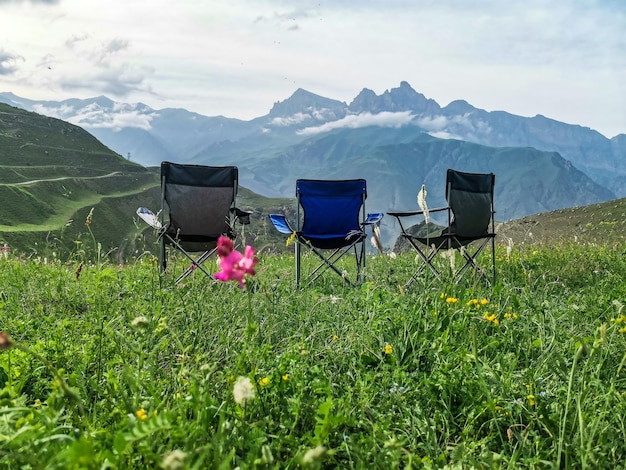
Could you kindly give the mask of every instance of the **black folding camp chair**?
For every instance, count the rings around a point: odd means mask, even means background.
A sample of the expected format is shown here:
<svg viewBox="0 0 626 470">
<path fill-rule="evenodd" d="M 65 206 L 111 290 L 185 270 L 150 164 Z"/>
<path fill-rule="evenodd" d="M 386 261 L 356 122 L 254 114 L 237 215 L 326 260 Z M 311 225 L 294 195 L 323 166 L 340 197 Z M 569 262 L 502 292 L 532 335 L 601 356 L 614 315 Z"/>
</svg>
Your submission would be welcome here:
<svg viewBox="0 0 626 470">
<path fill-rule="evenodd" d="M 270 221 L 280 233 L 294 237 L 296 265 L 296 287 L 300 287 L 301 253 L 302 247 L 311 249 L 322 261 L 303 281 L 308 285 L 317 279 L 326 271 L 330 269 L 340 276 L 350 285 L 355 285 L 342 270 L 337 267 L 337 261 L 353 249 L 356 265 L 356 282 L 362 282 L 365 265 L 365 228 L 377 226 L 383 217 L 382 213 L 365 214 L 364 202 L 367 196 L 365 179 L 333 181 L 335 180 L 316 180 L 300 179 L 296 182 L 297 210 L 297 229 L 292 229 L 283 214 L 269 214 Z M 329 251 L 330 255 L 324 255 Z"/>
<path fill-rule="evenodd" d="M 459 282 L 470 267 L 481 276 L 487 278 L 486 274 L 476 261 L 479 254 L 490 244 L 494 284 L 496 279 L 495 250 L 494 197 L 495 175 L 491 173 L 487 174 L 467 173 L 449 169 L 446 178 L 446 199 L 449 206 L 428 210 L 429 214 L 443 211 L 447 213 L 447 227 L 432 236 L 418 236 L 410 234 L 402 221 L 407 217 L 416 216 L 424 216 L 424 211 L 402 212 L 388 212 L 388 215 L 396 217 L 400 226 L 401 234 L 416 251 L 423 262 L 405 285 L 410 285 L 425 268 L 431 269 L 437 279 L 441 279 L 441 272 L 434 266 L 433 261 L 436 255 L 443 250 L 456 250 L 463 256 L 465 263 L 453 273 L 455 283 Z"/>
<path fill-rule="evenodd" d="M 235 239 L 234 225 L 236 221 L 242 224 L 249 224 L 251 212 L 239 210 L 235 205 L 238 188 L 238 168 L 234 166 L 218 167 L 162 162 L 161 170 L 162 208 L 158 216 L 146 208 L 139 208 L 136 213 L 147 223 L 158 230 L 159 244 L 159 258 L 161 271 L 165 272 L 167 265 L 167 247 L 178 250 L 191 261 L 190 265 L 176 280 L 177 284 L 197 269 L 212 278 L 211 274 L 201 265 L 215 253 L 218 238 L 222 235 Z"/>
</svg>

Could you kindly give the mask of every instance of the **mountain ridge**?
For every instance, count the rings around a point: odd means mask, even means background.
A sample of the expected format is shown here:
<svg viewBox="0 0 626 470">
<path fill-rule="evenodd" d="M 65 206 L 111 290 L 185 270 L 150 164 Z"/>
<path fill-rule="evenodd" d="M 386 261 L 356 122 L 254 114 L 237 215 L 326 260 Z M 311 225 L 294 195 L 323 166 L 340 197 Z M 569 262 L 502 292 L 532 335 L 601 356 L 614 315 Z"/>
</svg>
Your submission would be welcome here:
<svg viewBox="0 0 626 470">
<path fill-rule="evenodd" d="M 464 171 L 496 173 L 496 216 L 499 221 L 574 205 L 592 204 L 615 198 L 614 194 L 591 179 L 558 153 L 520 147 L 490 147 L 462 140 L 436 138 L 415 125 L 388 126 L 372 125 L 339 127 L 308 135 L 300 135 L 284 130 L 291 125 L 279 125 L 267 132 L 267 121 L 242 138 L 210 144 L 188 162 L 220 165 L 235 164 L 240 167 L 240 186 L 260 193 L 259 188 L 274 191 L 273 196 L 286 198 L 259 201 L 262 195 L 255 196 L 245 189 L 255 210 L 253 231 L 267 231 L 267 209 L 287 211 L 291 218 L 295 180 L 302 177 L 341 179 L 363 177 L 368 181 L 367 211 L 415 210 L 417 192 L 423 181 L 428 188 L 428 205 L 432 207 L 445 204 L 444 185 L 445 170 L 450 167 Z M 134 210 L 141 205 L 159 210 L 158 168 L 147 169 L 109 149 L 83 129 L 65 121 L 0 104 L 0 162 L 4 169 L 0 183 L 5 203 L 0 211 L 4 226 L 0 227 L 4 241 L 12 245 L 30 246 L 33 251 L 41 251 L 44 241 L 58 247 L 62 241 L 70 252 L 76 240 L 89 241 L 84 225 L 71 220 L 84 220 L 91 208 L 95 208 L 93 231 L 106 250 L 112 249 L 121 259 L 136 251 L 144 231 L 134 225 Z M 398 232 L 391 219 L 385 217 L 382 228 L 384 244 L 390 246 Z M 176 136 L 176 129 L 163 129 Z M 185 111 L 180 116 L 193 120 Z"/>
<path fill-rule="evenodd" d="M 499 211 L 504 220 L 573 205 L 597 203 L 626 195 L 626 136 L 621 134 L 609 140 L 598 132 L 582 126 L 564 123 L 539 115 L 528 118 L 501 111 L 488 111 L 477 108 L 464 100 L 454 100 L 444 107 L 413 89 L 408 82 L 402 81 L 399 87 L 389 89 L 379 95 L 366 87 L 349 103 L 324 97 L 300 88 L 285 100 L 275 102 L 267 114 L 245 121 L 219 116 L 208 117 L 177 108 L 155 110 L 140 103 L 133 105 L 115 103 L 105 97 L 57 102 L 36 102 L 1 93 L 0 100 L 17 100 L 41 112 L 56 115 L 80 124 L 113 150 L 142 165 L 154 166 L 165 160 L 213 165 L 234 164 L 240 167 L 240 184 L 260 194 L 275 197 L 292 197 L 294 180 L 299 177 L 343 178 L 347 175 L 369 175 L 374 194 L 379 194 L 383 211 L 396 202 L 406 208 L 414 208 L 414 193 L 423 183 L 438 187 L 438 178 L 427 179 L 427 163 L 438 169 L 476 160 L 464 167 L 490 171 L 498 168 L 497 182 L 515 185 L 516 200 L 501 199 L 504 209 Z M 364 163 L 374 161 L 389 174 L 397 172 L 380 155 L 401 155 L 405 174 L 395 176 L 408 188 L 393 199 L 375 188 L 383 178 L 388 186 L 394 184 L 391 177 L 381 177 L 375 168 Z M 525 175 L 527 187 L 536 189 L 533 197 L 524 199 L 523 192 L 514 178 L 514 174 Z M 489 155 L 490 167 L 479 162 Z M 442 142 L 425 140 L 423 136 L 429 136 Z M 433 187 L 430 194 L 437 194 L 441 190 Z M 538 161 L 548 166 L 537 169 Z M 496 161 L 498 155 L 506 164 Z M 360 141 L 350 136 L 361 135 Z M 407 154 L 410 147 L 414 156 Z"/>
</svg>

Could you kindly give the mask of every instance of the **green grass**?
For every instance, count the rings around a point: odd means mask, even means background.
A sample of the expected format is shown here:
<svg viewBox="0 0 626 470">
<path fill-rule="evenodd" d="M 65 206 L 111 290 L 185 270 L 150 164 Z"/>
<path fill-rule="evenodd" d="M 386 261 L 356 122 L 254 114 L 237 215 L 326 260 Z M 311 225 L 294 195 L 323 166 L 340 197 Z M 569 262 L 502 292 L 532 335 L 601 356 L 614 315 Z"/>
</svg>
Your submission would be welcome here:
<svg viewBox="0 0 626 470">
<path fill-rule="evenodd" d="M 182 287 L 173 286 L 174 275 L 188 263 L 175 258 L 169 275 L 159 277 L 154 257 L 146 253 L 130 264 L 117 266 L 77 251 L 71 261 L 21 259 L 12 252 L 0 259 L 0 328 L 10 335 L 14 344 L 0 354 L 0 468 L 23 468 L 339 468 L 616 468 L 626 456 L 626 383 L 623 370 L 626 347 L 626 316 L 624 312 L 626 263 L 620 249 L 570 244 L 553 248 L 528 246 L 498 253 L 498 283 L 493 287 L 471 278 L 459 285 L 439 284 L 427 275 L 408 288 L 403 287 L 415 264 L 413 255 L 368 258 L 367 283 L 349 289 L 338 276 L 325 276 L 312 287 L 295 291 L 292 256 L 261 254 L 257 272 L 242 291 L 233 284 L 213 283 L 197 271 Z M 239 377 L 248 377 L 255 386 L 255 398 L 240 405 L 234 401 L 233 388 Z"/>
</svg>

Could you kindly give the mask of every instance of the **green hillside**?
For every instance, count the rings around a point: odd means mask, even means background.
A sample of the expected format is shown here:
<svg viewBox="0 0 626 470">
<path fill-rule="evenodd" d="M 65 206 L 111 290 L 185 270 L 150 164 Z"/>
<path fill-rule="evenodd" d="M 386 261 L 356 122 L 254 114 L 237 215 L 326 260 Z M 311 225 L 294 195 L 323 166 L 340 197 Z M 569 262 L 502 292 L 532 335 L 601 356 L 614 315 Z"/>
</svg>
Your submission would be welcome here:
<svg viewBox="0 0 626 470">
<path fill-rule="evenodd" d="M 78 242 L 89 232 L 84 222 L 89 210 L 94 209 L 94 222 L 90 228 L 105 251 L 129 245 L 135 237 L 136 230 L 131 220 L 137 205 L 147 204 L 158 198 L 159 174 L 126 160 L 103 145 L 89 133 L 72 124 L 0 104 L 0 183 L 0 238 L 25 253 L 71 252 L 81 248 Z"/>
<path fill-rule="evenodd" d="M 160 207 L 159 169 L 142 167 L 125 159 L 103 145 L 89 133 L 72 124 L 0 104 L 0 202 L 0 243 L 8 243 L 11 247 L 27 256 L 49 256 L 53 254 L 63 258 L 97 250 L 119 263 L 147 251 L 155 252 L 155 233 L 134 215 L 137 207 L 145 206 L 157 211 Z M 565 241 L 623 243 L 623 227 L 626 223 L 626 199 L 543 213 L 500 224 L 498 241 L 502 244 L 555 244 Z M 257 248 L 275 251 L 285 250 L 284 238 L 274 231 L 266 216 L 272 212 L 286 213 L 292 221 L 295 217 L 295 202 L 293 198 L 267 198 L 240 187 L 238 202 L 240 208 L 253 211 L 251 225 L 237 228 L 245 243 L 254 243 Z M 406 166 L 415 162 L 416 147 L 411 143 L 390 147 L 381 146 L 378 153 L 361 155 L 359 167 Z M 401 191 L 414 191 L 413 178 L 403 178 L 383 185 L 400 199 Z M 420 156 L 421 160 L 432 160 L 429 173 L 446 173 L 437 161 L 438 150 Z M 318 149 L 307 153 L 311 159 L 326 159 L 329 166 L 335 153 Z M 378 198 L 375 189 L 367 200 L 367 210 L 384 212 L 392 208 L 376 206 Z M 295 176 L 274 181 L 275 186 L 294 185 Z M 429 197 L 437 198 L 439 185 L 429 187 Z M 512 153 L 509 159 L 514 158 L 515 149 L 498 149 L 499 154 Z M 286 155 L 281 164 L 284 169 L 293 166 Z M 344 150 L 355 154 L 354 143 L 349 143 Z M 90 227 L 84 223 L 92 208 L 93 212 Z M 483 162 L 501 160 L 483 154 Z M 499 183 L 511 187 L 512 182 L 501 177 Z M 394 239 L 384 239 L 386 246 L 394 246 Z M 554 173 L 560 167 L 547 165 L 548 170 Z M 456 145 L 455 141 L 437 142 L 442 145 Z M 530 192 L 525 188 L 525 194 L 541 192 L 539 188 Z M 250 163 L 244 156 L 240 166 Z M 260 173 L 260 168 L 246 168 L 251 171 Z M 456 163 L 461 164 L 466 156 L 462 155 Z M 412 135 L 400 139 L 411 142 Z M 539 153 L 538 157 L 547 157 L 547 153 Z M 384 170 L 379 178 L 386 179 Z M 534 182 L 542 180 L 532 176 Z M 535 165 L 532 172 L 542 165 Z M 448 149 L 454 157 L 454 149 Z"/>
<path fill-rule="evenodd" d="M 160 210 L 160 185 L 158 168 L 145 168 L 123 158 L 103 145 L 93 136 L 77 126 L 0 103 L 0 191 L 0 242 L 9 244 L 12 248 L 29 256 L 59 256 L 63 258 L 97 250 L 99 244 L 101 253 L 119 262 L 147 251 L 155 251 L 155 233 L 135 216 L 136 209 L 142 205 L 156 211 Z M 246 241 L 274 250 L 284 248 L 284 241 L 268 224 L 267 213 L 278 211 L 294 214 L 294 201 L 290 199 L 275 199 L 263 197 L 240 187 L 238 207 L 253 211 L 252 222 L 249 226 L 237 228 Z M 90 227 L 85 226 L 86 218 L 93 208 Z"/>
<path fill-rule="evenodd" d="M 500 243 L 506 245 L 510 242 L 517 246 L 525 244 L 530 245 L 555 246 L 565 244 L 569 242 L 585 244 L 592 244 L 613 247 L 623 246 L 626 239 L 626 199 L 620 199 L 602 203 L 547 212 L 529 216 L 498 225 L 496 229 Z"/>
</svg>

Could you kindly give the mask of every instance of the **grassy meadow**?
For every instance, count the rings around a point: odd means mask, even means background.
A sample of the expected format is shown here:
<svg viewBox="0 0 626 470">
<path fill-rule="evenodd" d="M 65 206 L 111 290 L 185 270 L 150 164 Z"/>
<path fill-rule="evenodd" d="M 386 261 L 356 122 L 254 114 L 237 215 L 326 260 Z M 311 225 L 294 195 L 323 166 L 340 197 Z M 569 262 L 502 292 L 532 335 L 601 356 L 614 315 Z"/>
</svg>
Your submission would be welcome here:
<svg viewBox="0 0 626 470">
<path fill-rule="evenodd" d="M 176 258 L 170 274 L 159 276 L 155 257 L 147 253 L 119 266 L 98 257 L 95 238 L 92 257 L 77 251 L 69 261 L 31 256 L 27 259 L 9 249 L 0 255 L 0 384 L 0 469 L 260 468 L 614 468 L 626 459 L 626 311 L 626 261 L 623 248 L 571 242 L 551 246 L 499 245 L 497 256 L 498 280 L 494 286 L 468 276 L 460 285 L 437 281 L 427 274 L 405 290 L 404 285 L 416 265 L 412 253 L 368 257 L 367 282 L 350 289 L 338 276 L 327 274 L 310 288 L 294 290 L 293 256 L 260 251 L 256 274 L 242 290 L 234 283 L 215 283 L 197 271 L 180 286 L 174 286 L 175 273 L 189 263 Z"/>
</svg>

